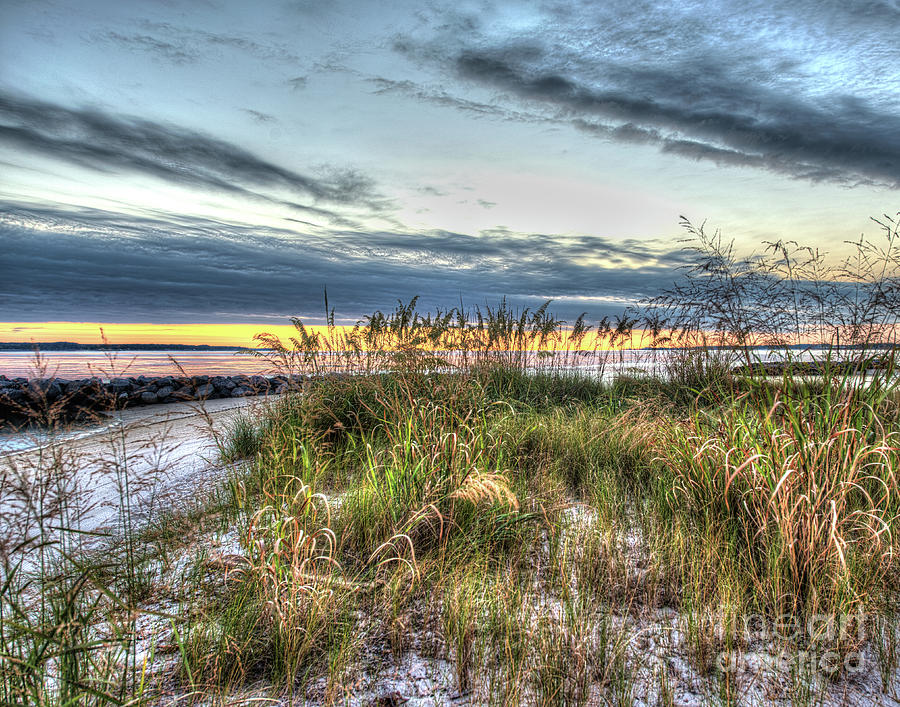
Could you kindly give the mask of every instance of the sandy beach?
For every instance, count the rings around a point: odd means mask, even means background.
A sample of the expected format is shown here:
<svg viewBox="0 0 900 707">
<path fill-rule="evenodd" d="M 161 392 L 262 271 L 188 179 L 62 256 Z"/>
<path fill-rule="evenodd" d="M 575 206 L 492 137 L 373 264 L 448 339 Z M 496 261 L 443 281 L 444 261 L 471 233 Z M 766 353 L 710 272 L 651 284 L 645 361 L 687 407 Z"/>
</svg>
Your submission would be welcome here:
<svg viewBox="0 0 900 707">
<path fill-rule="evenodd" d="M 39 433 L 17 436 L 15 450 L 0 451 L 0 532 L 8 535 L 21 535 L 23 525 L 16 521 L 26 493 L 47 499 L 50 508 L 64 487 L 77 506 L 70 509 L 81 530 L 90 533 L 113 531 L 121 518 L 121 498 L 128 498 L 128 511 L 137 519 L 155 515 L 162 507 L 178 505 L 204 496 L 204 491 L 214 488 L 210 482 L 221 477 L 225 468 L 218 463 L 216 440 L 239 414 L 251 414 L 265 402 L 262 397 L 206 401 L 202 406 L 198 403 L 180 403 L 122 410 L 111 415 L 107 423 L 77 429 L 55 436 Z M 43 494 L 34 493 L 43 483 Z"/>
</svg>

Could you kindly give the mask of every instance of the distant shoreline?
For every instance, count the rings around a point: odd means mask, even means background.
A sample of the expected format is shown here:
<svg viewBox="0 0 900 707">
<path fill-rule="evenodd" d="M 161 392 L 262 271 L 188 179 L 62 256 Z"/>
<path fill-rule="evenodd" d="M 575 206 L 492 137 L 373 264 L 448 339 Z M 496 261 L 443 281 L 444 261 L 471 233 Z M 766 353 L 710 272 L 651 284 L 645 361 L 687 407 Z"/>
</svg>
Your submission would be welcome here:
<svg viewBox="0 0 900 707">
<path fill-rule="evenodd" d="M 187 344 L 85 344 L 61 341 L 62 342 L 0 342 L 0 352 L 32 352 L 36 349 L 43 352 L 112 351 L 229 351 L 235 352 L 267 351 L 272 349 L 221 345 Z M 621 349 L 633 351 L 671 351 L 693 349 L 714 351 L 741 348 L 749 350 L 786 349 L 795 350 L 858 350 L 862 349 L 879 350 L 894 350 L 895 345 L 888 343 L 861 344 L 830 345 L 824 344 L 804 344 L 776 345 L 762 344 L 743 347 L 733 347 L 717 345 L 710 345 L 690 347 L 659 347 L 649 346 Z"/>
<path fill-rule="evenodd" d="M 0 342 L 0 352 L 16 352 L 40 350 L 39 351 L 162 351 L 168 350 L 187 351 L 233 351 L 237 352 L 247 350 L 247 347 L 197 344 L 85 344 L 64 341 L 39 343 L 29 342 Z"/>
</svg>

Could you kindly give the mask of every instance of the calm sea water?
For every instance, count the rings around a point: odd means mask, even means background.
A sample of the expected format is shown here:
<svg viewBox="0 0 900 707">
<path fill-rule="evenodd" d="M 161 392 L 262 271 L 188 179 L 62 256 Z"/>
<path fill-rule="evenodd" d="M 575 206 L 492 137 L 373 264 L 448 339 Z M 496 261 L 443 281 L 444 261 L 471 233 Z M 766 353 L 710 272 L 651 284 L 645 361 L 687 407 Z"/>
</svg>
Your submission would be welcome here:
<svg viewBox="0 0 900 707">
<path fill-rule="evenodd" d="M 0 352 L 0 374 L 9 377 L 56 377 L 73 379 L 95 376 L 106 378 L 121 376 L 151 376 L 180 375 L 180 367 L 188 375 L 270 374 L 275 372 L 264 359 L 230 351 L 199 352 L 162 350 L 158 351 L 122 351 L 111 354 L 97 351 L 59 352 L 42 352 L 41 356 L 46 369 L 44 373 L 37 372 L 34 354 L 30 352 Z M 610 352 L 601 360 L 591 355 L 583 357 L 570 355 L 564 368 L 606 378 L 625 372 L 661 372 L 669 355 L 665 350 L 626 350 Z M 767 350 L 755 350 L 755 358 L 762 360 L 777 359 L 781 354 Z M 809 360 L 813 355 L 809 351 L 795 354 L 798 359 Z M 538 356 L 534 356 L 534 368 L 540 368 L 547 363 Z"/>
<path fill-rule="evenodd" d="M 74 379 L 96 376 L 103 378 L 122 376 L 153 376 L 180 375 L 179 365 L 188 375 L 266 374 L 270 372 L 268 364 L 261 359 L 231 351 L 121 351 L 113 353 L 95 351 L 59 352 L 41 352 L 42 363 L 46 366 L 46 372 L 38 375 L 34 354 L 30 352 L 0 352 L 0 374 L 9 377 L 56 377 Z"/>
<path fill-rule="evenodd" d="M 275 372 L 265 360 L 248 355 L 229 351 L 201 352 L 163 350 L 159 351 L 119 351 L 112 355 L 106 352 L 90 351 L 67 352 L 61 351 L 41 352 L 45 372 L 38 372 L 33 352 L 0 352 L 0 374 L 9 377 L 56 377 L 74 379 L 95 376 L 107 379 L 118 376 L 151 376 L 180 375 L 179 366 L 188 375 L 270 374 Z M 630 369 L 648 371 L 661 365 L 665 357 L 665 352 L 630 350 L 609 354 L 601 366 L 593 356 L 582 357 L 571 356 L 565 368 L 576 369 L 589 374 L 619 372 Z M 540 368 L 547 363 L 538 357 L 534 357 L 534 368 Z"/>
</svg>

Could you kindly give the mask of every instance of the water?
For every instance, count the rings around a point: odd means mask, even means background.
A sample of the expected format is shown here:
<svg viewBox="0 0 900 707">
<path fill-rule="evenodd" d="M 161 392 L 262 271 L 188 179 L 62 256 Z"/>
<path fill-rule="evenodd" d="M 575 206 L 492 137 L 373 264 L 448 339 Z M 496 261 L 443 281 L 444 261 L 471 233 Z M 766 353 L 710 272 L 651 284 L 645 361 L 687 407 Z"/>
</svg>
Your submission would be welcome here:
<svg viewBox="0 0 900 707">
<path fill-rule="evenodd" d="M 12 378 L 56 377 L 74 379 L 96 376 L 106 379 L 118 376 L 152 376 L 181 375 L 181 369 L 188 375 L 273 374 L 271 365 L 266 360 L 232 351 L 184 351 L 162 350 L 158 351 L 121 351 L 113 353 L 97 351 L 50 351 L 40 353 L 47 372 L 41 374 L 36 372 L 34 353 L 30 352 L 0 352 L 0 374 Z M 605 377 L 612 373 L 635 371 L 649 372 L 662 364 L 666 357 L 665 351 L 629 350 L 621 352 L 609 352 L 603 365 L 599 363 L 596 355 L 572 356 L 565 368 L 596 375 L 601 369 Z M 538 356 L 534 356 L 534 368 L 540 368 L 543 362 Z"/>
<path fill-rule="evenodd" d="M 270 367 L 265 360 L 232 351 L 185 351 L 171 350 L 149 351 L 126 351 L 111 352 L 95 351 L 48 351 L 40 354 L 47 371 L 39 377 L 58 377 L 68 379 L 76 379 L 97 376 L 103 378 L 119 376 L 150 376 L 181 375 L 181 369 L 188 375 L 232 375 L 241 374 L 252 375 L 270 373 Z M 0 376 L 36 378 L 35 358 L 33 352 L 0 352 Z"/>
<path fill-rule="evenodd" d="M 28 352 L 0 352 L 0 374 L 9 377 L 57 377 L 71 379 L 92 377 L 181 375 L 181 370 L 188 375 L 203 375 L 270 374 L 275 372 L 266 360 L 233 351 L 193 351 L 162 350 L 158 351 L 121 351 L 113 353 L 94 351 L 50 351 L 40 353 L 47 370 L 44 374 L 36 373 L 34 353 Z M 672 352 L 664 350 L 624 350 L 582 355 L 559 353 L 552 367 L 575 371 L 608 379 L 620 373 L 662 373 Z M 758 349 L 752 353 L 755 360 L 770 361 L 784 359 L 782 350 Z M 822 350 L 793 351 L 792 356 L 796 360 L 810 360 L 823 357 Z M 529 365 L 538 369 L 548 364 L 539 354 L 529 354 Z"/>
</svg>

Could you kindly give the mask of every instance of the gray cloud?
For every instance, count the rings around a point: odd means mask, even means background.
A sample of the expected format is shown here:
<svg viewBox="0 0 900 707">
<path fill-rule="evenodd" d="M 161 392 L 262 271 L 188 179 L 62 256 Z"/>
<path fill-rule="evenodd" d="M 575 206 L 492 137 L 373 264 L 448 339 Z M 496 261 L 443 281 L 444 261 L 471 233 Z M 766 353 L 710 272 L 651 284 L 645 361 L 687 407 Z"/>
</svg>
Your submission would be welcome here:
<svg viewBox="0 0 900 707">
<path fill-rule="evenodd" d="M 101 172 L 122 171 L 144 174 L 173 182 L 222 191 L 281 204 L 342 223 L 352 223 L 346 217 L 320 205 L 324 203 L 362 207 L 370 211 L 384 210 L 385 204 L 375 191 L 373 182 L 365 175 L 353 170 L 331 169 L 322 177 L 303 174 L 262 159 L 235 145 L 195 131 L 136 118 L 113 116 L 92 108 L 69 108 L 29 98 L 0 92 L 0 141 L 27 152 L 40 153 Z M 289 198 L 253 191 L 258 189 L 279 190 L 308 199 L 312 203 L 302 203 Z"/>
<path fill-rule="evenodd" d="M 286 82 L 294 91 L 298 91 L 303 89 L 307 87 L 309 79 L 304 75 L 300 75 L 287 80 Z"/>
<path fill-rule="evenodd" d="M 710 159 L 719 163 L 760 167 L 806 179 L 877 183 L 900 187 L 900 114 L 880 112 L 865 101 L 845 97 L 831 103 L 830 109 L 751 87 L 742 87 L 734 102 L 755 107 L 750 113 L 734 107 L 721 97 L 737 92 L 736 84 L 724 76 L 720 84 L 708 80 L 700 98 L 691 99 L 692 80 L 698 71 L 683 67 L 634 70 L 623 74 L 619 84 L 598 88 L 543 68 L 533 68 L 506 57 L 503 51 L 480 52 L 470 51 L 459 55 L 455 64 L 462 77 L 487 83 L 525 99 L 546 103 L 575 116 L 596 116 L 619 123 L 591 123 L 581 118 L 579 125 L 612 137 L 661 145 L 664 151 L 697 159 Z"/>
<path fill-rule="evenodd" d="M 423 86 L 409 80 L 394 80 L 383 77 L 371 77 L 366 80 L 375 87 L 374 93 L 378 95 L 397 94 L 406 96 L 427 103 L 439 106 L 452 108 L 484 118 L 493 118 L 523 122 L 555 122 L 545 116 L 514 110 L 502 105 L 469 100 L 449 93 L 445 89 Z"/>
<path fill-rule="evenodd" d="M 250 116 L 255 122 L 262 123 L 272 123 L 279 122 L 277 118 L 271 114 L 259 111 L 253 109 L 243 108 L 242 111 Z"/>
<path fill-rule="evenodd" d="M 538 17 L 527 30 L 512 30 L 490 2 L 476 15 L 447 11 L 432 39 L 396 37 L 393 47 L 423 67 L 443 67 L 447 76 L 494 94 L 489 103 L 457 101 L 445 93 L 403 82 L 382 82 L 382 89 L 492 117 L 533 121 L 538 117 L 572 125 L 599 138 L 656 145 L 664 152 L 696 160 L 763 169 L 807 180 L 900 187 L 900 68 L 900 45 L 882 40 L 900 29 L 900 14 L 892 2 L 799 2 L 778 8 L 758 0 L 726 1 L 720 6 L 654 3 L 647 0 L 613 0 L 603 3 L 550 3 L 519 8 L 524 17 Z"/>
<path fill-rule="evenodd" d="M 133 49 L 151 54 L 177 65 L 189 64 L 198 61 L 201 55 L 195 48 L 184 42 L 175 43 L 144 34 L 135 34 L 127 35 L 117 32 L 111 31 L 104 34 L 103 38 L 107 41 L 127 46 Z"/>
<path fill-rule="evenodd" d="M 138 23 L 141 31 L 130 33 L 110 31 L 96 35 L 98 39 L 131 49 L 152 54 L 160 59 L 177 64 L 196 63 L 205 58 L 207 52 L 220 48 L 239 51 L 263 61 L 274 61 L 291 64 L 299 63 L 300 58 L 284 46 L 274 42 L 263 44 L 239 35 L 220 34 L 188 27 L 181 27 L 165 22 L 156 22 L 144 20 Z"/>
<path fill-rule="evenodd" d="M 342 314 L 352 319 L 373 310 L 391 306 L 398 299 L 421 295 L 425 306 L 453 306 L 463 296 L 467 303 L 494 303 L 505 294 L 513 303 L 529 304 L 546 297 L 563 298 L 555 309 L 561 316 L 574 317 L 584 310 L 597 317 L 622 310 L 623 302 L 654 294 L 672 282 L 683 256 L 677 249 L 657 242 L 621 241 L 586 235 L 564 238 L 543 234 L 519 234 L 500 229 L 475 235 L 446 232 L 335 231 L 301 234 L 285 229 L 259 228 L 165 214 L 142 218 L 89 209 L 9 208 L 0 214 L 0 238 L 4 246 L 4 261 L 17 264 L 0 281 L 0 317 L 7 319 L 48 320 L 232 321 L 263 316 L 316 315 L 324 286 Z"/>
</svg>

